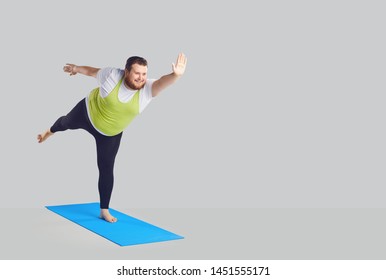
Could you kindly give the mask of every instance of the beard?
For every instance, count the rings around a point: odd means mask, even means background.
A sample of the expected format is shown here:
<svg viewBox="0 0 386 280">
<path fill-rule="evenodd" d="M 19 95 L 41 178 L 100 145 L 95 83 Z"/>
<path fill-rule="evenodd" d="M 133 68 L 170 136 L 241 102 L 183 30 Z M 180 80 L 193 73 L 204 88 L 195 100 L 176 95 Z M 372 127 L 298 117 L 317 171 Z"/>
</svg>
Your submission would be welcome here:
<svg viewBox="0 0 386 280">
<path fill-rule="evenodd" d="M 136 80 L 125 80 L 125 83 L 130 89 L 135 90 L 139 90 L 143 88 L 145 84 L 145 81 L 141 82 L 142 83 L 136 82 L 134 81 Z"/>
</svg>

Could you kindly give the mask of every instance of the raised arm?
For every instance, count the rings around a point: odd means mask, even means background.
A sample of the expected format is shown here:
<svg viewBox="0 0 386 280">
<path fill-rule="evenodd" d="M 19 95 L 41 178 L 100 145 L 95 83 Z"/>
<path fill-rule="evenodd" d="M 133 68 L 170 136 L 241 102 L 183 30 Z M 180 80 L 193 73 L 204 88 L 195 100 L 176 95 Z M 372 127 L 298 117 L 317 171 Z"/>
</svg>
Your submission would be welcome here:
<svg viewBox="0 0 386 280">
<path fill-rule="evenodd" d="M 78 73 L 88 76 L 95 77 L 100 69 L 101 68 L 96 68 L 88 66 L 78 66 L 74 64 L 70 64 L 68 62 L 63 68 L 64 72 L 68 73 L 71 75 L 69 76 L 75 75 Z"/>
<path fill-rule="evenodd" d="M 152 96 L 154 97 L 156 96 L 163 90 L 174 83 L 184 74 L 187 62 L 187 60 L 186 56 L 182 53 L 180 53 L 175 64 L 173 62 L 172 67 L 172 73 L 163 76 L 154 82 L 152 86 Z"/>
</svg>

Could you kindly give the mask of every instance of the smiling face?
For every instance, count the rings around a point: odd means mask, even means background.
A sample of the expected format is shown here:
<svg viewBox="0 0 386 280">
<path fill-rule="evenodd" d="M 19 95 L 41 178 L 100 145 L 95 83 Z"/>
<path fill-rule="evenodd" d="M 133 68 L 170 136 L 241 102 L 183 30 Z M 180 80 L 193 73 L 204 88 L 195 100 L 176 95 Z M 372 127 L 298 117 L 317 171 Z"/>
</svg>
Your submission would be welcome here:
<svg viewBox="0 0 386 280">
<path fill-rule="evenodd" d="M 145 66 L 137 64 L 133 64 L 129 72 L 126 68 L 125 71 L 125 78 L 124 78 L 126 86 L 133 90 L 138 90 L 144 87 L 145 83 L 146 83 L 147 73 L 147 66 Z"/>
</svg>

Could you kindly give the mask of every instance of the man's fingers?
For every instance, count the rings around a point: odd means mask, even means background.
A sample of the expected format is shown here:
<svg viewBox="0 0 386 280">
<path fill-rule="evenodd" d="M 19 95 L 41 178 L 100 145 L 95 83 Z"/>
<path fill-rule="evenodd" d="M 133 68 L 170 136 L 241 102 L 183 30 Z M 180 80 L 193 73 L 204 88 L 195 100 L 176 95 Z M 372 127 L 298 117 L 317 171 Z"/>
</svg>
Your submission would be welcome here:
<svg viewBox="0 0 386 280">
<path fill-rule="evenodd" d="M 180 56 L 180 62 L 183 63 L 184 63 L 185 59 L 185 57 L 183 53 L 181 53 Z"/>
<path fill-rule="evenodd" d="M 186 64 L 187 60 L 186 55 L 185 57 L 184 53 L 180 53 L 178 57 L 178 62 L 184 65 Z"/>
<path fill-rule="evenodd" d="M 74 67 L 74 65 L 69 63 L 66 63 L 66 64 L 63 68 L 64 71 L 67 72 L 72 72 L 72 71 Z"/>
</svg>

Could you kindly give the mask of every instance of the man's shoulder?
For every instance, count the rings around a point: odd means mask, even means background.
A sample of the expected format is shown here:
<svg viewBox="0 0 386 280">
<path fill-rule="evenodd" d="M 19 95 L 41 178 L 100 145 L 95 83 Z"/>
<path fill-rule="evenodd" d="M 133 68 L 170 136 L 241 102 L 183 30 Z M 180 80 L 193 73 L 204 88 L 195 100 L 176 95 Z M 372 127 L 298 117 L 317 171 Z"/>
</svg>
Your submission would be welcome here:
<svg viewBox="0 0 386 280">
<path fill-rule="evenodd" d="M 106 68 L 102 68 L 101 71 L 106 75 L 120 76 L 122 77 L 124 73 L 124 70 L 119 68 L 109 67 L 104 67 Z"/>
<path fill-rule="evenodd" d="M 104 83 L 104 81 L 109 80 L 119 81 L 123 76 L 124 72 L 122 69 L 110 67 L 104 67 L 103 69 L 102 67 L 98 73 L 98 80 L 102 83 Z"/>
</svg>

